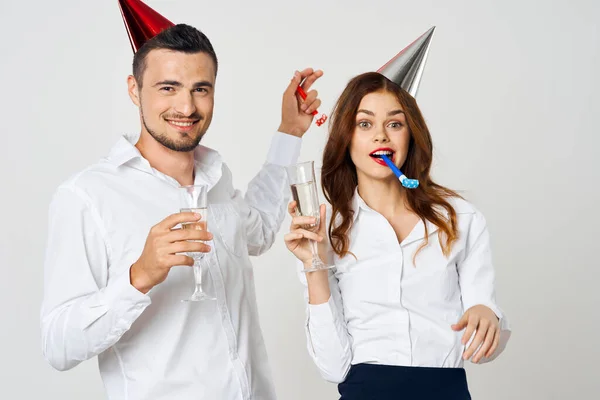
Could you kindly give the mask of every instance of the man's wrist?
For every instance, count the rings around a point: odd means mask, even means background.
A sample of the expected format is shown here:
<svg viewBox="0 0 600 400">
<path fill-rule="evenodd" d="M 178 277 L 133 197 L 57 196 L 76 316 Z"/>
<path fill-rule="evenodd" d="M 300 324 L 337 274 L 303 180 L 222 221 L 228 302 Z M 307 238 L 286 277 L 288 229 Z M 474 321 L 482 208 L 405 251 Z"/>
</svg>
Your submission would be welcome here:
<svg viewBox="0 0 600 400">
<path fill-rule="evenodd" d="M 153 286 L 148 282 L 147 275 L 141 271 L 140 271 L 138 263 L 134 263 L 131 267 L 129 272 L 130 278 L 130 284 L 136 289 L 142 293 L 147 294 Z"/>
<path fill-rule="evenodd" d="M 282 123 L 279 127 L 278 130 L 279 132 L 291 135 L 297 137 L 302 137 L 305 132 L 300 128 L 296 127 L 291 127 L 286 125 Z"/>
</svg>

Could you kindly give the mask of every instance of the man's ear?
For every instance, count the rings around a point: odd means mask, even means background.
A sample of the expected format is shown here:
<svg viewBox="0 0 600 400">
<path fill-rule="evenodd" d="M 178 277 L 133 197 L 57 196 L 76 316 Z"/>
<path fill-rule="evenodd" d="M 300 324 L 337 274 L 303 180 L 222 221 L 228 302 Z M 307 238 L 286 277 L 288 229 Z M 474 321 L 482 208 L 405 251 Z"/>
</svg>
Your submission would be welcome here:
<svg viewBox="0 0 600 400">
<path fill-rule="evenodd" d="M 127 79 L 128 91 L 129 96 L 134 104 L 140 108 L 139 91 L 140 88 L 134 76 L 133 75 L 129 75 Z"/>
</svg>

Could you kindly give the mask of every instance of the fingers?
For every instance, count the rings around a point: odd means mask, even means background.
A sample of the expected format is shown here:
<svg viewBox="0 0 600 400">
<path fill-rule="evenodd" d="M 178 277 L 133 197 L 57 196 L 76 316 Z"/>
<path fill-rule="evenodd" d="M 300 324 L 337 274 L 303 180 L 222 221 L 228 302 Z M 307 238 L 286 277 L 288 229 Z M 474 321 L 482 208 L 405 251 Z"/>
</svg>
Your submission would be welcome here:
<svg viewBox="0 0 600 400">
<path fill-rule="evenodd" d="M 465 313 L 457 323 L 452 325 L 451 328 L 455 331 L 459 331 L 463 329 L 467 326 L 468 318 L 468 313 Z"/>
<path fill-rule="evenodd" d="M 313 240 L 317 242 L 323 241 L 323 237 L 314 232 L 309 231 L 304 229 L 295 229 L 297 230 L 293 230 L 290 234 L 301 235 L 301 238 L 300 236 L 296 237 L 296 240 L 303 238 Z"/>
<path fill-rule="evenodd" d="M 184 255 L 172 255 L 169 259 L 171 265 L 174 266 L 193 266 L 194 264 L 194 259 L 188 256 Z"/>
<path fill-rule="evenodd" d="M 318 231 L 321 236 L 325 237 L 326 233 L 326 227 L 327 223 L 326 218 L 326 208 L 325 204 L 321 204 L 320 207 L 320 222 L 319 231 Z"/>
<path fill-rule="evenodd" d="M 307 216 L 296 216 L 292 218 L 292 221 L 290 231 L 291 231 L 308 226 L 314 226 L 317 222 L 315 217 Z"/>
<path fill-rule="evenodd" d="M 500 329 L 498 328 L 495 329 L 494 339 L 492 345 L 485 356 L 486 358 L 490 358 L 495 352 L 499 344 L 500 333 Z"/>
<path fill-rule="evenodd" d="M 318 91 L 314 90 L 308 93 L 301 103 L 300 107 L 302 111 L 308 112 L 310 106 L 316 101 L 318 96 Z"/>
<path fill-rule="evenodd" d="M 316 80 L 323 76 L 323 71 L 321 70 L 313 71 L 313 69 L 312 68 L 308 68 L 302 71 L 301 70 L 301 75 L 304 80 L 302 84 L 302 88 L 306 91 L 308 91 L 312 85 L 313 85 Z"/>
<path fill-rule="evenodd" d="M 303 234 L 296 232 L 290 232 L 284 235 L 284 241 L 287 242 L 291 242 L 303 238 Z"/>
<path fill-rule="evenodd" d="M 311 114 L 319 108 L 321 104 L 321 100 L 317 98 L 313 101 L 312 102 L 306 101 L 302 104 L 301 108 L 305 113 L 310 114 Z M 316 92 L 317 91 L 313 92 L 316 93 Z"/>
<path fill-rule="evenodd" d="M 464 333 L 462 337 L 461 342 L 463 345 L 466 345 L 468 341 L 469 341 L 476 329 L 479 321 L 478 317 L 474 316 L 471 316 L 468 320 L 468 324 Z"/>
<path fill-rule="evenodd" d="M 312 258 L 311 252 L 306 247 L 304 241 L 305 240 L 303 232 L 290 232 L 284 235 L 284 239 L 286 246 L 298 259 L 304 263 L 309 262 Z"/>
<path fill-rule="evenodd" d="M 173 214 L 169 216 L 159 223 L 152 228 L 152 231 L 158 232 L 162 232 L 170 230 L 179 224 L 187 222 L 196 222 L 201 219 L 201 215 L 196 213 L 188 212 L 179 213 Z"/>
<path fill-rule="evenodd" d="M 209 241 L 213 239 L 213 234 L 205 230 L 189 229 L 176 229 L 171 231 L 165 236 L 165 240 L 169 243 L 173 243 L 181 241 L 196 240 Z"/>
<path fill-rule="evenodd" d="M 301 233 L 291 232 L 284 235 L 284 241 L 288 249 L 292 251 L 298 247 L 298 241 L 302 239 L 303 239 L 303 235 Z"/>
<path fill-rule="evenodd" d="M 169 246 L 167 251 L 171 254 L 183 253 L 190 252 L 197 252 L 206 253 L 210 252 L 211 248 L 210 246 L 202 242 L 184 241 L 174 243 Z"/>
<path fill-rule="evenodd" d="M 286 95 L 293 90 L 295 93 L 299 86 L 303 92 L 307 92 L 316 80 L 323 76 L 323 71 L 319 70 L 315 71 L 311 68 L 307 68 L 299 72 L 296 72 L 294 77 L 286 90 Z M 316 111 L 321 104 L 321 100 L 317 98 L 319 94 L 315 91 L 311 91 L 306 94 L 306 99 L 300 94 L 298 94 L 301 110 L 307 114 L 311 114 Z M 292 87 L 293 83 L 297 86 Z"/>
<path fill-rule="evenodd" d="M 297 205 L 296 201 L 291 201 L 288 205 L 288 213 L 293 217 L 297 216 L 296 215 L 296 209 Z"/>
<path fill-rule="evenodd" d="M 284 95 L 287 96 L 294 96 L 295 93 L 303 78 L 300 73 L 300 72 L 296 71 L 295 70 L 294 75 L 285 91 Z"/>
<path fill-rule="evenodd" d="M 303 81 L 315 72 L 313 68 L 309 67 L 306 68 L 300 71 L 297 71 L 300 76 L 301 80 L 302 81 Z M 307 88 L 303 86 L 304 89 L 308 89 Z"/>
<path fill-rule="evenodd" d="M 481 323 L 472 325 L 476 325 L 472 329 L 477 331 L 475 337 L 463 355 L 463 359 L 467 360 L 471 358 L 474 353 L 479 347 L 483 342 L 486 336 L 490 324 L 485 321 L 481 321 Z M 470 322 L 467 331 L 471 328 L 472 324 Z"/>
<path fill-rule="evenodd" d="M 483 343 L 479 349 L 475 353 L 472 360 L 473 363 L 478 363 L 485 354 L 487 358 L 487 353 L 493 344 L 496 331 L 495 329 L 488 329 Z"/>
</svg>

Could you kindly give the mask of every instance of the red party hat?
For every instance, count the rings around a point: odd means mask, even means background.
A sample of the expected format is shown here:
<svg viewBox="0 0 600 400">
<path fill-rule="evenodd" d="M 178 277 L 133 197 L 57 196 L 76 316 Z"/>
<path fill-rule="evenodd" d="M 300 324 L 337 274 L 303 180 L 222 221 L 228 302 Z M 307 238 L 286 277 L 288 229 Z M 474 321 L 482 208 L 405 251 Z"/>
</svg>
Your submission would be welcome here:
<svg viewBox="0 0 600 400">
<path fill-rule="evenodd" d="M 165 29 L 174 26 L 174 24 L 144 3 L 139 0 L 119 0 L 119 4 L 126 29 L 127 30 L 134 53 L 148 40 L 155 36 Z"/>
</svg>

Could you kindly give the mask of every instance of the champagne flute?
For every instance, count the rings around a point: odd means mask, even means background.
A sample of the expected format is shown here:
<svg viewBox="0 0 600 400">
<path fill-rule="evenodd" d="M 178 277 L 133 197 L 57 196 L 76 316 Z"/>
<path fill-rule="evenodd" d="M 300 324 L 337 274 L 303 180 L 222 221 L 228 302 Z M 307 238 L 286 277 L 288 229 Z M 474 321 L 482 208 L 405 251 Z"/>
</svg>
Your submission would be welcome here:
<svg viewBox="0 0 600 400">
<path fill-rule="evenodd" d="M 320 224 L 320 206 L 316 183 L 314 168 L 314 161 L 310 161 L 286 167 L 288 178 L 291 188 L 293 198 L 296 203 L 296 215 L 301 216 L 308 216 L 316 218 L 316 223 L 305 228 L 312 231 L 317 231 Z M 333 265 L 329 266 L 323 263 L 319 256 L 317 242 L 309 239 L 312 255 L 312 266 L 303 270 L 303 272 L 311 272 L 333 268 Z"/>
<path fill-rule="evenodd" d="M 201 215 L 201 219 L 196 222 L 181 223 L 182 229 L 189 229 L 202 230 L 206 231 L 208 229 L 207 220 L 207 193 L 208 189 L 206 185 L 189 185 L 187 186 L 181 186 L 179 190 L 180 212 L 193 212 Z M 189 252 L 186 254 L 194 259 L 193 269 L 195 285 L 195 289 L 190 298 L 181 301 L 191 301 L 214 300 L 216 299 L 208 295 L 202 290 L 202 270 L 205 263 L 205 253 L 199 252 Z"/>
</svg>

